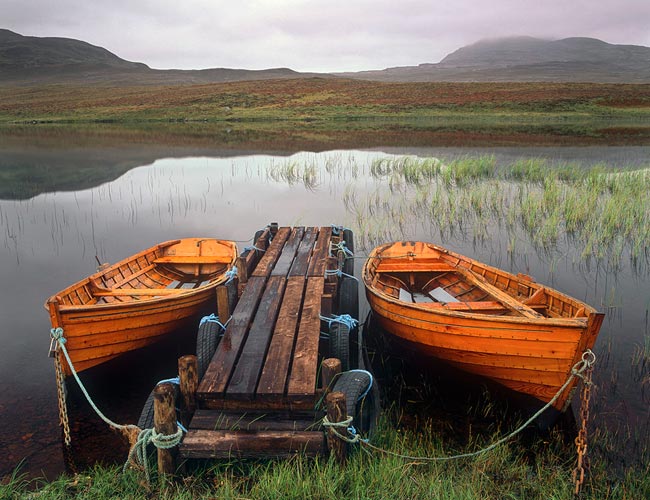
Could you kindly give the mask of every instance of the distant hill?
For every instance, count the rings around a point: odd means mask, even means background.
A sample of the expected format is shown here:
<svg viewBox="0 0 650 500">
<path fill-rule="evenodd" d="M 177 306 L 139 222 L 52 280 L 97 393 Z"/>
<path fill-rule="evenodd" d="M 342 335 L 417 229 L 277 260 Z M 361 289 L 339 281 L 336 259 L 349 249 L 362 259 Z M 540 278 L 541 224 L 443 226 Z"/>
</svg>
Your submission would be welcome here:
<svg viewBox="0 0 650 500">
<path fill-rule="evenodd" d="M 312 73 L 299 73 L 287 68 L 277 68 L 262 70 L 252 70 L 219 68 L 200 70 L 159 70 L 153 69 L 142 63 L 127 61 L 105 49 L 79 40 L 63 38 L 24 36 L 5 29 L 0 29 L 0 84 L 73 83 L 127 85 L 174 84 L 196 84 L 235 81 L 309 77 L 318 76 Z"/>
<path fill-rule="evenodd" d="M 553 41 L 527 37 L 511 37 L 505 38 L 485 40 L 463 47 L 450 54 L 437 64 L 428 63 L 415 66 L 394 67 L 381 70 L 336 74 L 345 77 L 371 80 L 424 82 L 429 81 L 525 81 L 628 83 L 650 83 L 650 47 L 611 44 L 592 38 L 569 38 Z"/>
<path fill-rule="evenodd" d="M 105 49 L 82 41 L 65 38 L 44 38 L 22 35 L 0 28 L 0 85 L 22 85 L 60 83 L 71 83 L 117 85 L 158 85 L 197 84 L 252 80 L 319 77 L 338 77 L 393 82 L 475 82 L 523 81 L 625 83 L 650 83 L 650 47 L 628 45 L 615 45 L 591 38 L 570 38 L 552 41 L 528 37 L 515 37 L 485 40 L 458 49 L 439 62 L 369 71 L 330 74 L 302 73 L 286 68 L 254 70 L 219 68 L 199 70 L 155 70 L 142 63 L 127 61 Z"/>
</svg>

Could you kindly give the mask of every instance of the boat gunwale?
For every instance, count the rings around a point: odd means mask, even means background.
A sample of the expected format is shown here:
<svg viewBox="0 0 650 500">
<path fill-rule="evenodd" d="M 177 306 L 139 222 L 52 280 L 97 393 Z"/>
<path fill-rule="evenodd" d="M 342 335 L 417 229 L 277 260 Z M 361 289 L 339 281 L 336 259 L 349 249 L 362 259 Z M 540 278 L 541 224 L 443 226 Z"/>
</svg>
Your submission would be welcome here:
<svg viewBox="0 0 650 500">
<path fill-rule="evenodd" d="M 382 260 L 381 253 L 403 242 L 397 241 L 379 246 L 372 250 L 366 261 L 362 270 L 362 278 L 367 292 L 394 305 L 430 315 L 436 315 L 501 323 L 559 326 L 566 327 L 586 328 L 589 318 L 593 314 L 598 314 L 597 310 L 588 304 L 567 295 L 553 288 L 534 282 L 526 282 L 526 286 L 535 285 L 543 288 L 565 302 L 578 304 L 584 308 L 586 316 L 582 317 L 539 317 L 541 318 L 498 315 L 452 310 L 442 307 L 434 309 L 421 304 L 402 301 L 378 289 L 373 283 L 372 277 L 382 271 L 370 270 L 371 260 Z M 482 267 L 492 272 L 506 275 L 514 281 L 521 282 L 526 280 L 509 272 L 461 255 L 432 243 L 422 242 L 427 246 L 443 254 L 449 255 L 455 259 Z M 406 261 L 408 256 L 399 256 L 400 260 Z M 399 259 L 396 257 L 387 256 L 383 259 Z M 473 272 L 470 268 L 462 267 L 466 270 Z"/>
<path fill-rule="evenodd" d="M 137 301 L 77 304 L 71 305 L 62 303 L 61 298 L 85 286 L 92 288 L 95 280 L 114 270 L 115 270 L 148 254 L 177 244 L 185 240 L 214 240 L 227 247 L 232 251 L 232 259 L 227 263 L 223 263 L 226 269 L 231 268 L 235 263 L 238 257 L 238 250 L 235 242 L 216 238 L 196 238 L 192 237 L 165 241 L 127 257 L 72 284 L 49 297 L 43 305 L 46 310 L 50 310 L 50 304 L 54 305 L 59 312 L 105 311 L 114 308 L 121 309 L 149 305 L 156 305 L 170 301 L 177 301 L 181 298 L 188 298 L 206 291 L 219 285 L 226 281 L 225 271 L 221 272 L 214 280 L 195 288 L 188 288 L 178 294 L 148 297 Z M 151 264 L 154 269 L 158 266 L 165 266 L 169 264 Z M 117 289 L 124 290 L 129 289 L 117 287 Z"/>
</svg>

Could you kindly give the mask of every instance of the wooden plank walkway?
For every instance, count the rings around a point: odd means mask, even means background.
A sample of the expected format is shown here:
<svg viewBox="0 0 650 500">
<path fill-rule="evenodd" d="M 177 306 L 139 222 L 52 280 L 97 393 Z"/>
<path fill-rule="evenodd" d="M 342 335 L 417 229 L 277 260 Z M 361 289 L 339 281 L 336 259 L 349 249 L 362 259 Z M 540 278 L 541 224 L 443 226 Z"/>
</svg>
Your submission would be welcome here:
<svg viewBox="0 0 650 500">
<path fill-rule="evenodd" d="M 318 379 L 320 362 L 327 356 L 320 340 L 321 324 L 320 315 L 330 315 L 336 308 L 334 301 L 339 280 L 325 277 L 326 271 L 337 269 L 337 258 L 330 256 L 330 247 L 340 242 L 340 236 L 332 232 L 332 227 L 282 227 L 265 230 L 255 244 L 263 253 L 256 250 L 246 252 L 240 257 L 238 265 L 243 270 L 241 294 L 223 336 L 196 392 L 197 408 L 180 448 L 181 458 L 215 458 L 235 455 L 243 457 L 284 457 L 300 451 L 309 454 L 323 453 L 326 448 L 324 435 L 317 423 L 324 414 L 315 408 L 322 395 Z"/>
</svg>

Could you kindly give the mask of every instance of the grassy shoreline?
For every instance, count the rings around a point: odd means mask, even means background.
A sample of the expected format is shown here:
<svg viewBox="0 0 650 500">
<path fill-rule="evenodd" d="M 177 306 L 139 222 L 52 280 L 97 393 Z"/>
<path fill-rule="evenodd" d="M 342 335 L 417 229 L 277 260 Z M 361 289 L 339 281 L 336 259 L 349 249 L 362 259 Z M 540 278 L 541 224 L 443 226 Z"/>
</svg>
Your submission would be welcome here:
<svg viewBox="0 0 650 500">
<path fill-rule="evenodd" d="M 56 122 L 65 123 L 109 122 L 120 123 L 181 121 L 198 122 L 258 121 L 331 122 L 382 119 L 469 119 L 490 122 L 549 122 L 592 119 L 607 120 L 642 120 L 650 117 L 650 84 L 468 83 L 385 83 L 353 80 L 312 78 L 305 79 L 150 87 L 116 87 L 65 85 L 0 87 L 0 123 Z"/>
<path fill-rule="evenodd" d="M 558 431 L 547 435 L 521 438 L 478 457 L 448 462 L 427 462 L 423 460 L 399 458 L 356 450 L 345 467 L 325 458 L 309 459 L 301 456 L 281 461 L 226 460 L 200 467 L 174 481 L 145 483 L 142 473 L 134 470 L 121 474 L 120 466 L 96 466 L 76 476 L 64 475 L 49 483 L 21 479 L 19 474 L 7 483 L 0 486 L 0 498 L 92 498 L 96 500 L 119 498 L 163 498 L 178 499 L 307 498 L 322 499 L 341 498 L 360 499 L 364 498 L 401 499 L 405 498 L 478 499 L 524 498 L 529 499 L 574 499 L 571 474 L 575 464 L 575 452 Z M 393 425 L 383 418 L 372 442 L 396 453 L 420 456 L 444 456 L 456 451 L 475 450 L 494 440 L 506 431 L 497 429 L 490 435 L 472 434 L 472 428 L 464 439 L 469 442 L 461 447 L 457 441 L 441 438 L 432 421 L 424 421 L 417 430 Z M 590 470 L 584 486 L 584 498 L 613 499 L 646 499 L 650 493 L 650 476 L 646 467 L 636 464 L 615 474 L 605 457 L 592 458 Z M 592 439 L 590 449 L 598 449 L 600 445 Z"/>
</svg>

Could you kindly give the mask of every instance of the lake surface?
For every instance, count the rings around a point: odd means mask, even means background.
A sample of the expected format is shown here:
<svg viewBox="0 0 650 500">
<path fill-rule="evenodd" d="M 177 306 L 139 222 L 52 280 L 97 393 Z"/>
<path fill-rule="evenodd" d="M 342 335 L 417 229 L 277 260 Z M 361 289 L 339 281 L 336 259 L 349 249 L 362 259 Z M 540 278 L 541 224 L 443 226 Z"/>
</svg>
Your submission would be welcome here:
<svg viewBox="0 0 650 500">
<path fill-rule="evenodd" d="M 5 452 L 0 459 L 0 475 L 10 473 L 18 464 L 31 475 L 53 476 L 64 470 L 52 360 L 47 357 L 50 324 L 43 303 L 48 296 L 95 271 L 98 261 L 113 263 L 159 242 L 184 237 L 216 237 L 238 241 L 241 249 L 248 244 L 255 231 L 276 220 L 281 225 L 317 225 L 342 224 L 356 231 L 356 255 L 365 256 L 374 244 L 392 238 L 427 240 L 512 272 L 524 272 L 607 313 L 595 350 L 599 359 L 594 376 L 598 387 L 592 407 L 593 420 L 618 438 L 610 453 L 621 459 L 650 440 L 650 377 L 631 361 L 644 342 L 648 343 L 650 292 L 647 261 L 633 263 L 625 252 L 617 262 L 583 260 L 569 238 L 560 239 L 553 250 L 539 248 L 525 231 L 507 232 L 498 224 L 480 238 L 468 227 L 442 231 L 439 225 L 404 214 L 401 224 L 378 214 L 376 221 L 359 221 L 359 208 L 377 193 L 391 193 L 387 180 L 370 175 L 369 166 L 376 159 L 413 155 L 449 162 L 454 158 L 493 155 L 498 163 L 508 164 L 520 158 L 547 158 L 550 162 L 642 168 L 650 167 L 650 146 L 644 145 L 458 147 L 393 145 L 316 152 L 275 151 L 271 154 L 229 148 L 125 142 L 77 144 L 71 137 L 69 147 L 50 141 L 0 141 L 0 174 L 3 180 L 0 198 L 0 319 L 2 323 L 0 361 L 0 438 Z M 157 380 L 175 375 L 177 356 L 193 352 L 192 332 L 180 332 L 159 346 L 83 373 L 83 378 L 100 407 L 114 420 L 126 423 L 136 421 L 143 401 Z M 125 447 L 114 445 L 119 441 L 90 411 L 75 387 L 70 386 L 70 408 L 77 461 L 83 466 L 99 459 L 119 462 L 125 458 Z M 395 190 L 393 202 L 397 205 L 405 193 Z"/>
</svg>

